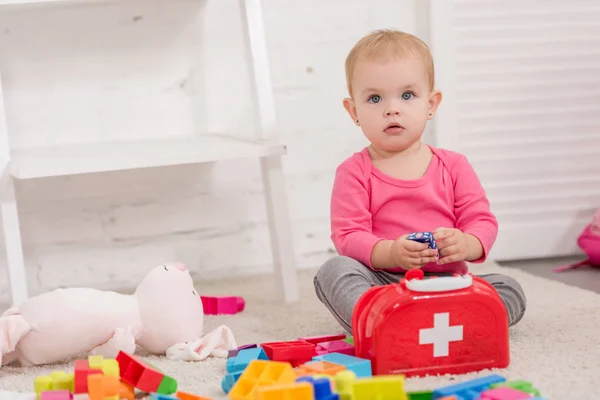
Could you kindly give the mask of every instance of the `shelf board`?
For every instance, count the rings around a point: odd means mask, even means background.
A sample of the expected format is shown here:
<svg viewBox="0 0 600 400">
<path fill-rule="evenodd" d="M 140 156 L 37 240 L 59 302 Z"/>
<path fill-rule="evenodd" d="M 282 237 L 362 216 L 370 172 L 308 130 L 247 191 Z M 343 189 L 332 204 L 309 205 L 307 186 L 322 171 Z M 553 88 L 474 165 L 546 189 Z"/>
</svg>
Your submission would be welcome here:
<svg viewBox="0 0 600 400">
<path fill-rule="evenodd" d="M 287 152 L 283 144 L 245 140 L 223 135 L 198 135 L 190 138 L 158 139 L 146 139 L 142 140 L 55 146 L 24 149 L 16 149 L 11 151 L 10 174 L 18 179 L 29 179 L 80 174 L 187 164 L 204 163 L 244 158 L 257 158 L 275 155 L 282 155 Z"/>
</svg>

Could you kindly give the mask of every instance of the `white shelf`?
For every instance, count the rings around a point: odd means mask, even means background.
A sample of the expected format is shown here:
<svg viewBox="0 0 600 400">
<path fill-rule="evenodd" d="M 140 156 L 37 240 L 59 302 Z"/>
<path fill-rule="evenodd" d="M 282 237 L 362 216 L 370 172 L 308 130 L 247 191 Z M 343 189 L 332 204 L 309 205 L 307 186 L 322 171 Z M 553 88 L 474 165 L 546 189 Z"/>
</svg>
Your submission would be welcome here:
<svg viewBox="0 0 600 400">
<path fill-rule="evenodd" d="M 71 145 L 64 145 L 17 150 L 11 151 L 10 174 L 18 179 L 28 179 L 90 173 L 198 163 L 203 163 L 243 158 L 252 158 L 286 154 L 286 148 L 282 144 L 245 140 L 222 135 L 198 135 L 192 138 L 154 139 Z"/>
</svg>

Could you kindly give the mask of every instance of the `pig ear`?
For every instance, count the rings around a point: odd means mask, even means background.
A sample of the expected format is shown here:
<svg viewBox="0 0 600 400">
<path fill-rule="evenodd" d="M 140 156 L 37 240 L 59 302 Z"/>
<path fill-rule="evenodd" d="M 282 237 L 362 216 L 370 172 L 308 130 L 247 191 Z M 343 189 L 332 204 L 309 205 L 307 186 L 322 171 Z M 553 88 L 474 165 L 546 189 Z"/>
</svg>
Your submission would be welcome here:
<svg viewBox="0 0 600 400">
<path fill-rule="evenodd" d="M 232 332 L 227 326 L 221 325 L 212 331 L 206 334 L 202 337 L 192 341 L 176 344 L 168 348 L 166 352 L 167 357 L 173 360 L 196 361 L 203 360 L 210 356 L 222 358 L 226 358 L 229 351 L 238 348 Z"/>
</svg>

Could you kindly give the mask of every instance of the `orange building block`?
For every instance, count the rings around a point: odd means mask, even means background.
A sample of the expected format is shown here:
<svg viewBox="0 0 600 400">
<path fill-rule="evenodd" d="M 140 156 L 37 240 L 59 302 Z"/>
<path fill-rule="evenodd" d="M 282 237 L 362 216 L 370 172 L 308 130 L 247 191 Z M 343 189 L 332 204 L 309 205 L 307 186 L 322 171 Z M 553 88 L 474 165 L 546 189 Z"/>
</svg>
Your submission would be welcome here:
<svg viewBox="0 0 600 400">
<path fill-rule="evenodd" d="M 120 379 L 119 400 L 134 400 L 135 398 L 135 389 L 131 385 L 124 381 L 124 380 Z"/>
<path fill-rule="evenodd" d="M 119 396 L 121 389 L 121 384 L 119 376 L 107 376 L 100 374 L 93 374 L 88 377 L 88 392 L 90 400 L 119 400 Z"/>
<path fill-rule="evenodd" d="M 211 398 L 199 396 L 183 392 L 178 391 L 175 395 L 176 398 L 180 400 L 212 400 Z"/>
<path fill-rule="evenodd" d="M 267 386 L 264 386 L 257 388 L 254 399 L 258 400 L 314 400 L 314 389 L 312 384 L 308 382 L 301 382 L 299 383 L 283 384 Z"/>
<path fill-rule="evenodd" d="M 290 384 L 295 382 L 296 376 L 291 365 L 287 362 L 283 362 L 264 360 L 252 360 L 238 379 L 228 394 L 231 400 L 254 400 L 256 390 L 261 387 L 265 386 L 281 384 Z"/>
<path fill-rule="evenodd" d="M 296 372 L 297 376 L 321 374 L 332 376 L 334 376 L 339 372 L 346 370 L 346 368 L 344 365 L 336 364 L 325 361 L 317 361 L 303 364 L 297 368 Z"/>
</svg>

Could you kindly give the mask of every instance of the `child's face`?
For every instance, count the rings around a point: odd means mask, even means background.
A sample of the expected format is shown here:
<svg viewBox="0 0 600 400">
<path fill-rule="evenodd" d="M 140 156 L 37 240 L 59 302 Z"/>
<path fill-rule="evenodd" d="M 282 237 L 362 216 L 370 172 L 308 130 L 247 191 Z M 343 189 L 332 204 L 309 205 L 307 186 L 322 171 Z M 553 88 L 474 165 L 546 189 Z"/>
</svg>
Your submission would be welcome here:
<svg viewBox="0 0 600 400">
<path fill-rule="evenodd" d="M 441 93 L 430 91 L 429 78 L 422 61 L 416 58 L 397 59 L 384 62 L 373 60 L 360 60 L 356 64 L 352 80 L 352 99 L 344 99 L 344 105 L 353 119 L 361 128 L 367 138 L 375 149 L 384 152 L 393 153 L 402 151 L 407 149 L 420 140 L 425 128 L 427 120 L 431 119 L 441 99 Z"/>
</svg>

